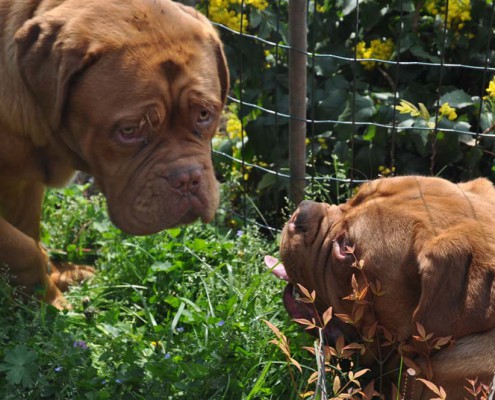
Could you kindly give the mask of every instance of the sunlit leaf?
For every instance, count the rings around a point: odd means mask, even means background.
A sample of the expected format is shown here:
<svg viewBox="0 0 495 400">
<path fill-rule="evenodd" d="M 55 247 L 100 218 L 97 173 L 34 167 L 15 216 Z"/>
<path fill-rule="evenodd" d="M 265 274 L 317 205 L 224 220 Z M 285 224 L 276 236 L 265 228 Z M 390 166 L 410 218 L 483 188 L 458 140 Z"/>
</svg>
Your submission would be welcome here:
<svg viewBox="0 0 495 400">
<path fill-rule="evenodd" d="M 420 115 L 426 121 L 430 119 L 430 114 L 429 112 L 423 103 L 419 103 Z"/>
<path fill-rule="evenodd" d="M 297 285 L 300 291 L 304 297 L 308 299 L 312 299 L 311 295 L 307 289 L 305 287 L 298 283 Z"/>
<path fill-rule="evenodd" d="M 351 316 L 350 316 L 346 314 L 333 314 L 337 317 L 343 321 L 343 322 L 351 324 L 354 322 Z"/>
<path fill-rule="evenodd" d="M 300 364 L 294 359 L 290 357 L 289 358 L 290 363 L 296 367 L 299 371 L 301 373 L 302 373 L 302 369 Z"/>
<path fill-rule="evenodd" d="M 332 319 L 333 309 L 334 308 L 330 307 L 323 313 L 322 319 L 323 317 L 323 326 L 326 327 L 326 326 L 331 319 Z"/>
<path fill-rule="evenodd" d="M 339 392 L 341 388 L 341 384 L 340 377 L 337 375 L 336 375 L 333 382 L 333 386 L 332 388 L 334 393 L 338 393 Z"/>
<path fill-rule="evenodd" d="M 440 399 L 444 399 L 446 398 L 446 394 L 444 390 L 440 385 L 440 387 L 429 381 L 425 379 L 420 378 L 416 379 L 421 382 L 426 386 L 434 393 L 440 397 Z"/>
<path fill-rule="evenodd" d="M 302 325 L 307 326 L 314 326 L 314 324 L 313 322 L 303 318 L 298 318 L 296 319 L 291 319 L 295 322 Z"/>
<path fill-rule="evenodd" d="M 282 334 L 278 328 L 272 323 L 264 319 L 261 320 L 275 333 L 275 335 L 279 338 L 281 338 Z"/>
</svg>

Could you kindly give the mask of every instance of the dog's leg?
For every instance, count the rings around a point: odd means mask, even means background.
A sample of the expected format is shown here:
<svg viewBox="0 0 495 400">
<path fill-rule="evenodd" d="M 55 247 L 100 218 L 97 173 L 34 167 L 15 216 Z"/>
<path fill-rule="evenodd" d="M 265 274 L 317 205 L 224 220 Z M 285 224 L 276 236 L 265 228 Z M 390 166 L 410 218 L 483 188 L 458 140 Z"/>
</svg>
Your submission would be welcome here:
<svg viewBox="0 0 495 400">
<path fill-rule="evenodd" d="M 495 371 L 495 329 L 486 332 L 467 336 L 456 341 L 452 347 L 443 349 L 434 355 L 430 360 L 433 373 L 433 380 L 437 386 L 441 386 L 446 391 L 448 400 L 462 400 L 469 397 L 469 393 L 467 389 L 471 387 L 468 379 L 474 380 L 477 379 L 477 385 L 482 384 L 488 386 L 491 384 Z M 414 388 L 422 390 L 423 395 L 413 398 L 423 400 L 430 399 L 433 393 L 424 386 L 421 382 L 417 381 Z"/>
<path fill-rule="evenodd" d="M 39 293 L 46 302 L 60 308 L 65 308 L 67 304 L 60 290 L 48 274 L 49 258 L 39 242 L 39 237 L 41 206 L 45 187 L 40 183 L 30 183 L 22 182 L 9 186 L 7 190 L 0 192 L 0 268 L 11 283 L 22 288 L 27 295 Z"/>
<path fill-rule="evenodd" d="M 75 285 L 89 279 L 95 275 L 95 268 L 85 265 L 78 265 L 67 262 L 50 260 L 50 278 L 62 292 L 68 290 L 69 286 Z"/>
<path fill-rule="evenodd" d="M 39 292 L 47 303 L 51 304 L 59 308 L 63 308 L 66 306 L 64 298 L 61 292 L 55 284 L 49 277 L 47 269 L 49 261 L 45 251 L 40 246 L 40 244 L 14 227 L 2 218 L 0 218 L 0 261 L 1 269 L 6 275 L 8 280 L 13 284 L 20 287 L 22 291 L 29 295 Z"/>
</svg>

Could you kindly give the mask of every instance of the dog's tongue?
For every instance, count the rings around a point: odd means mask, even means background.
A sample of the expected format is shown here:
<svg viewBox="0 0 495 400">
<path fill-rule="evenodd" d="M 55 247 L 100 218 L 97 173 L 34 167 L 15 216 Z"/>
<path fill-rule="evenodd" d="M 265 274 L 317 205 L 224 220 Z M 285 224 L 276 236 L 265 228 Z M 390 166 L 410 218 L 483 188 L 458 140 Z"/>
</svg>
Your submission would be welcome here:
<svg viewBox="0 0 495 400">
<path fill-rule="evenodd" d="M 270 269 L 272 273 L 280 279 L 287 281 L 288 281 L 288 276 L 285 269 L 284 265 L 276 258 L 272 256 L 266 255 L 264 258 L 265 265 Z"/>
</svg>

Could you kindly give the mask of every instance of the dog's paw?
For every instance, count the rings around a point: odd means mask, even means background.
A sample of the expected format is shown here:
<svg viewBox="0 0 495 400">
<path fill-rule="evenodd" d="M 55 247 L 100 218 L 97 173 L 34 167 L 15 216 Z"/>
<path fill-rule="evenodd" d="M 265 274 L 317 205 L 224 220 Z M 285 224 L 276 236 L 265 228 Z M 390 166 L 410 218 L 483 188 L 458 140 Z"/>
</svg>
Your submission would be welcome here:
<svg viewBox="0 0 495 400">
<path fill-rule="evenodd" d="M 67 262 L 54 261 L 50 261 L 50 278 L 61 291 L 66 291 L 71 286 L 73 286 L 90 279 L 94 276 L 96 272 L 94 268 L 86 265 L 78 265 Z"/>
</svg>

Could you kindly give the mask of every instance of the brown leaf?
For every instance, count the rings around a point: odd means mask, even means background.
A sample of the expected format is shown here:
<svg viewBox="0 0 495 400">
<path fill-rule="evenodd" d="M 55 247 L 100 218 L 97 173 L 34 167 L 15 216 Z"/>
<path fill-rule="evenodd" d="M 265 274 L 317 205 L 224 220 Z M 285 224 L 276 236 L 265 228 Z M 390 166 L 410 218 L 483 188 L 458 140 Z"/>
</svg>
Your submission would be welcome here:
<svg viewBox="0 0 495 400">
<path fill-rule="evenodd" d="M 436 349 L 440 349 L 440 348 L 449 344 L 452 342 L 452 336 L 446 336 L 448 337 L 443 337 L 436 339 L 434 347 Z"/>
<path fill-rule="evenodd" d="M 332 318 L 333 309 L 334 308 L 330 307 L 323 313 L 322 319 L 323 317 L 323 327 L 325 327 Z"/>
<path fill-rule="evenodd" d="M 311 299 L 311 296 L 309 292 L 305 287 L 298 283 L 299 284 L 297 284 L 300 291 L 306 299 Z"/>
<path fill-rule="evenodd" d="M 307 326 L 313 326 L 314 324 L 313 322 L 303 318 L 296 318 L 291 320 L 299 324 Z"/>
<path fill-rule="evenodd" d="M 416 379 L 421 382 L 426 386 L 434 393 L 440 397 L 441 399 L 445 399 L 446 397 L 446 395 L 444 389 L 425 379 L 419 378 Z"/>
<path fill-rule="evenodd" d="M 313 382 L 317 381 L 318 377 L 318 371 L 316 371 L 311 374 L 311 375 L 308 379 L 308 384 L 315 383 Z"/>
<path fill-rule="evenodd" d="M 364 286 L 358 293 L 358 300 L 362 302 L 364 300 L 366 300 L 368 294 L 369 288 L 369 286 Z"/>
<path fill-rule="evenodd" d="M 289 358 L 290 363 L 296 367 L 299 371 L 301 373 L 302 373 L 302 369 L 300 364 L 294 359 L 290 357 Z"/>
<path fill-rule="evenodd" d="M 369 371 L 371 370 L 369 369 L 362 369 L 364 370 L 360 370 L 353 374 L 353 376 L 351 375 L 352 373 L 352 371 L 349 372 L 349 377 L 354 380 L 355 380 L 362 376 Z"/>
<path fill-rule="evenodd" d="M 424 326 L 421 323 L 417 322 L 416 323 L 416 327 L 418 332 L 421 337 L 425 337 L 426 333 Z"/>
<path fill-rule="evenodd" d="M 362 350 L 360 349 L 364 346 L 362 344 L 358 343 L 351 343 L 343 347 L 344 350 Z"/>
<path fill-rule="evenodd" d="M 310 299 L 305 297 L 299 297 L 295 300 L 298 302 L 307 304 L 311 304 L 314 302 Z"/>
<path fill-rule="evenodd" d="M 398 350 L 399 354 L 410 353 L 415 353 L 416 351 L 416 350 L 412 345 L 404 343 L 401 343 L 398 348 Z"/>
<path fill-rule="evenodd" d="M 278 328 L 272 323 L 264 319 L 261 320 L 275 333 L 275 334 L 279 339 L 282 335 L 282 334 Z"/>
<path fill-rule="evenodd" d="M 376 321 L 371 325 L 366 327 L 365 330 L 365 336 L 369 339 L 371 339 L 375 337 L 376 335 L 376 330 L 378 325 L 378 321 Z"/>
<path fill-rule="evenodd" d="M 338 393 L 341 388 L 341 384 L 340 377 L 337 375 L 336 375 L 333 382 L 333 388 L 332 386 L 333 391 L 335 394 Z"/>
<path fill-rule="evenodd" d="M 395 339 L 393 335 L 389 330 L 382 326 L 379 326 L 383 334 L 383 335 L 387 342 L 388 340 L 388 345 L 393 344 L 395 343 Z"/>
<path fill-rule="evenodd" d="M 374 380 L 372 380 L 366 387 L 362 392 L 363 396 L 363 400 L 371 400 L 375 395 L 377 396 L 380 394 L 374 390 Z"/>
<path fill-rule="evenodd" d="M 337 352 L 335 348 L 330 346 L 327 346 L 325 347 L 327 352 L 328 352 L 330 356 L 337 356 L 338 353 Z"/>
<path fill-rule="evenodd" d="M 343 297 L 343 300 L 355 301 L 356 299 L 356 295 L 355 293 L 351 293 L 351 294 L 345 297 Z"/>
<path fill-rule="evenodd" d="M 367 307 L 368 306 L 360 305 L 356 307 L 353 313 L 353 323 L 355 323 L 361 320 Z"/>
<path fill-rule="evenodd" d="M 337 317 L 343 321 L 343 322 L 351 324 L 354 322 L 351 316 L 350 316 L 346 314 L 333 314 Z"/>
<path fill-rule="evenodd" d="M 359 288 L 357 280 L 355 274 L 353 274 L 351 280 L 351 287 L 352 287 L 354 292 L 357 293 L 359 292 Z"/>
</svg>

